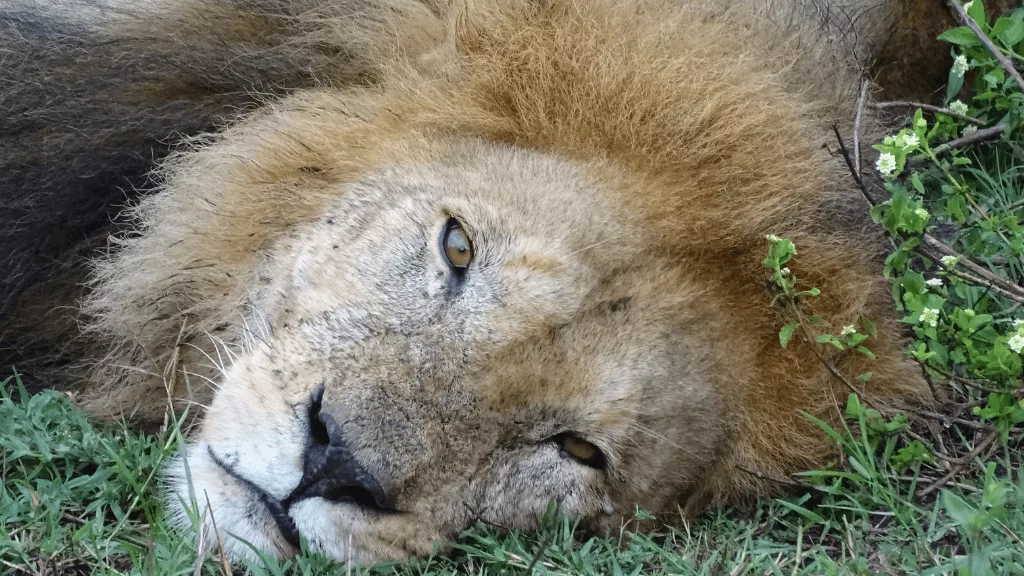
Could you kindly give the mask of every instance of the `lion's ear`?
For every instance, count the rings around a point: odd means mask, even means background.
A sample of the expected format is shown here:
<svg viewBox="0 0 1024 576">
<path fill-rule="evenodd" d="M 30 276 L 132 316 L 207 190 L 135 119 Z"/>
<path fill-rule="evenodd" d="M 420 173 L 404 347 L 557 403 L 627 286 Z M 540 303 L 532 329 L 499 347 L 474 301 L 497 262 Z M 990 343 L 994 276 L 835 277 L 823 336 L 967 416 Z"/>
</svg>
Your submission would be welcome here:
<svg viewBox="0 0 1024 576">
<path fill-rule="evenodd" d="M 149 186 L 148 175 L 154 166 L 181 138 L 214 130 L 266 98 L 317 84 L 341 85 L 374 81 L 378 63 L 402 53 L 424 51 L 440 40 L 443 30 L 436 8 L 415 0 L 261 0 L 244 3 L 230 0 L 162 0 L 140 3 L 130 0 L 71 0 L 67 1 L 11 0 L 0 6 L 0 203 L 0 337 L 9 339 L 27 295 L 53 293 L 53 284 L 80 284 L 84 257 L 103 247 L 121 209 Z M 5 365 L 25 363 L 0 342 L 0 359 Z"/>
</svg>

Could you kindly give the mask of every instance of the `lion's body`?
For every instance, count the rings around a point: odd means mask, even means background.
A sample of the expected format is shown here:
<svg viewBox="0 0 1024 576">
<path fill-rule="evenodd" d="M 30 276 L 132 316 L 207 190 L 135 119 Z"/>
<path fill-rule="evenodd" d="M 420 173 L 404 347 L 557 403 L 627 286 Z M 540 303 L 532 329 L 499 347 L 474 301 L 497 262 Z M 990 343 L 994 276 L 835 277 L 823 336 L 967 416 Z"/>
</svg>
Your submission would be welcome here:
<svg viewBox="0 0 1024 576">
<path fill-rule="evenodd" d="M 824 463 L 831 449 L 801 410 L 831 421 L 849 390 L 829 373 L 802 335 L 784 349 L 762 259 L 769 233 L 793 239 L 799 251 L 791 266 L 802 282 L 823 292 L 808 305 L 836 330 L 870 317 L 880 330 L 867 344 L 878 359 L 836 354 L 829 360 L 850 376 L 873 372 L 862 392 L 881 404 L 931 401 L 916 365 L 907 360 L 881 269 L 881 245 L 840 158 L 829 153 L 831 124 L 851 122 L 859 73 L 854 62 L 884 47 L 892 20 L 917 4 L 882 4 L 860 30 L 847 25 L 866 5 L 837 6 L 820 22 L 811 7 L 737 5 L 726 9 L 679 2 L 667 7 L 589 2 L 477 2 L 465 7 L 392 0 L 387 2 L 317 2 L 284 17 L 268 4 L 234 14 L 219 4 L 153 3 L 155 33 L 136 16 L 104 20 L 101 37 L 116 28 L 126 38 L 167 40 L 139 53 L 136 84 L 73 88 L 107 94 L 107 102 L 88 100 L 82 123 L 55 124 L 69 151 L 32 167 L 34 148 L 48 142 L 30 122 L 33 110 L 13 108 L 0 162 L 8 189 L 21 191 L 26 215 L 64 194 L 109 188 L 112 173 L 140 185 L 145 155 L 173 130 L 207 130 L 233 106 L 253 101 L 245 87 L 284 92 L 221 131 L 175 153 L 157 172 L 157 190 L 142 199 L 111 254 L 95 263 L 77 358 L 95 363 L 82 397 L 95 413 L 159 418 L 172 398 L 212 404 L 188 455 L 217 512 L 260 547 L 289 550 L 268 519 L 237 518 L 237 487 L 228 489 L 206 452 L 223 451 L 232 470 L 281 500 L 302 476 L 301 447 L 283 439 L 306 430 L 289 418 L 318 386 L 326 386 L 323 403 L 344 416 L 353 453 L 404 516 L 341 513 L 329 531 L 304 499 L 291 515 L 314 544 L 341 557 L 352 551 L 334 537 L 355 534 L 355 558 L 367 560 L 427 551 L 433 538 L 450 537 L 479 514 L 497 524 L 529 526 L 551 497 L 596 528 L 608 528 L 638 505 L 670 514 L 777 489 L 771 479 Z M 480 249 L 460 289 L 438 289 L 414 233 L 433 230 L 432 209 L 462 219 Z M 608 466 L 601 478 L 524 452 L 559 430 L 556 421 L 604 450 Z M 104 162 L 95 182 L 58 180 L 90 154 L 121 153 L 122 113 L 143 133 L 128 167 Z M 13 319 L 67 291 L 60 258 L 52 258 L 38 296 L 23 298 Z M 210 67 L 184 81 L 201 61 L 179 47 L 192 42 L 205 58 L 222 41 L 246 46 L 218 57 L 221 86 Z M 92 233 L 111 205 L 108 191 L 90 214 L 67 209 Z M 177 55 L 182 77 L 152 70 L 164 48 Z M 279 435 L 253 448 L 249 419 L 259 420 Z M 9 257 L 11 295 L 30 259 L 15 251 Z M 76 61 L 54 57 L 32 70 L 43 80 Z M 169 98 L 159 106 L 130 108 L 152 91 Z M 76 254 L 76 241 L 54 243 L 62 258 Z M 39 106 L 40 97 L 19 81 L 26 104 Z M 25 53 L 37 49 L 21 19 L 21 29 Z M 10 320 L 10 339 L 31 340 Z M 193 116 L 177 125 L 175 105 Z M 259 342 L 231 353 L 255 332 Z M 92 140 L 78 139 L 92 119 Z M 510 473 L 500 462 L 526 462 Z"/>
</svg>

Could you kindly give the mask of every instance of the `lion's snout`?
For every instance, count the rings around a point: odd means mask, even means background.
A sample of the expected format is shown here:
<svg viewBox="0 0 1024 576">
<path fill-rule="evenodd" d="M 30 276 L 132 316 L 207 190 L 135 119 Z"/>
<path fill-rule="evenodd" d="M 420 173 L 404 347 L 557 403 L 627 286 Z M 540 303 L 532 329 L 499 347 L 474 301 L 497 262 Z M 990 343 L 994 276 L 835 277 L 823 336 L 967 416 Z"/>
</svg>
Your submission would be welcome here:
<svg viewBox="0 0 1024 576">
<path fill-rule="evenodd" d="M 329 501 L 354 503 L 362 507 L 385 511 L 393 511 L 393 495 L 387 493 L 378 479 L 359 462 L 352 452 L 343 427 L 334 415 L 323 409 L 323 386 L 312 396 L 307 414 L 309 435 L 303 457 L 303 474 L 299 484 L 283 502 L 286 508 L 303 499 L 319 497 Z"/>
</svg>

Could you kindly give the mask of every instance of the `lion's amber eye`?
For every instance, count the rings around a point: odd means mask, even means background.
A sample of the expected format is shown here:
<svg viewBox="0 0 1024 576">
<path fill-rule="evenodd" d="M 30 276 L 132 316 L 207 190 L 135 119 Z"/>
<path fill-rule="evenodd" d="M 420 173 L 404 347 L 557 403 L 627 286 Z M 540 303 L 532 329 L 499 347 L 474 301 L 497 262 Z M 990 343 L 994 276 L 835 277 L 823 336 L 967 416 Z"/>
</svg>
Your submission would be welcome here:
<svg viewBox="0 0 1024 576">
<path fill-rule="evenodd" d="M 603 469 L 605 465 L 605 460 L 604 455 L 598 447 L 591 443 L 581 439 L 574 435 L 570 434 L 561 434 L 552 439 L 560 446 L 562 452 L 584 464 L 596 468 Z"/>
<path fill-rule="evenodd" d="M 445 256 L 450 266 L 457 270 L 463 270 L 469 266 L 473 256 L 472 245 L 467 233 L 457 219 L 451 218 L 446 222 L 442 238 L 442 248 Z"/>
</svg>

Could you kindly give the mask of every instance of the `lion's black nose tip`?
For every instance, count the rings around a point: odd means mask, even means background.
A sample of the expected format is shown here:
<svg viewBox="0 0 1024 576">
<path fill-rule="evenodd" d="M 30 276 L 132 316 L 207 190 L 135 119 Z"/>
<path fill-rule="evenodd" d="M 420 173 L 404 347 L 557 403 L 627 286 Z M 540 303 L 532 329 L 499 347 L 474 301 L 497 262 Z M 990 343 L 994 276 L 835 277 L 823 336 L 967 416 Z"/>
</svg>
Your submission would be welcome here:
<svg viewBox="0 0 1024 576">
<path fill-rule="evenodd" d="M 344 436 L 341 424 L 331 415 L 323 410 L 323 386 L 312 396 L 308 410 L 309 437 L 303 463 L 303 477 L 296 489 L 283 501 L 287 507 L 296 501 L 312 497 L 320 497 L 328 500 L 355 503 L 365 507 L 388 511 L 393 509 L 392 502 L 378 480 L 364 468 L 352 454 Z"/>
</svg>

